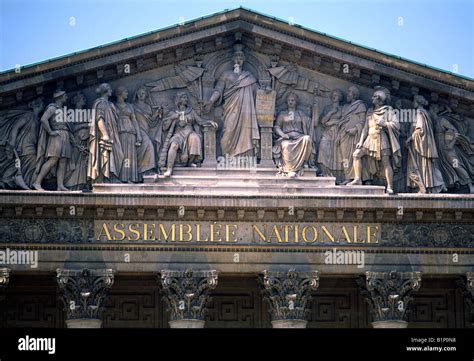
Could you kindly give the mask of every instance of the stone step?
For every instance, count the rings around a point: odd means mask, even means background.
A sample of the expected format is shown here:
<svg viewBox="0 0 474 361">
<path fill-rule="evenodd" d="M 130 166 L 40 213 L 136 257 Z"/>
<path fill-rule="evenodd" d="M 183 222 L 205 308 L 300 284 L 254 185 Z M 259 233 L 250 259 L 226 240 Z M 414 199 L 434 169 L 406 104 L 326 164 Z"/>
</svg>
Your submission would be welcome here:
<svg viewBox="0 0 474 361">
<path fill-rule="evenodd" d="M 201 184 L 189 185 L 182 185 L 176 184 L 170 185 L 157 182 L 158 183 L 136 184 L 94 184 L 93 193 L 114 193 L 139 194 L 156 193 L 170 195 L 247 195 L 273 196 L 284 195 L 306 195 L 310 196 L 339 195 L 351 196 L 362 195 L 385 195 L 383 186 L 354 186 L 350 187 L 346 186 L 304 186 L 288 183 L 276 186 L 272 185 L 254 185 L 236 184 L 232 185 L 226 184 L 218 184 L 210 186 Z"/>
<path fill-rule="evenodd" d="M 165 186 L 208 186 L 245 186 L 268 187 L 285 186 L 290 185 L 296 187 L 330 187 L 335 185 L 335 178 L 331 177 L 300 177 L 291 179 L 286 177 L 271 175 L 262 175 L 255 177 L 250 174 L 244 176 L 234 175 L 229 175 L 221 177 L 220 175 L 174 175 L 170 177 L 165 177 L 161 175 L 146 180 L 145 184 L 159 184 Z"/>
<path fill-rule="evenodd" d="M 205 168 L 176 167 L 174 168 L 172 177 L 177 176 L 191 176 L 195 177 L 206 176 L 210 176 L 222 178 L 229 177 L 236 177 L 236 176 L 248 178 L 276 177 L 277 169 L 273 168 L 240 169 L 227 169 Z M 314 169 L 306 169 L 303 175 L 297 177 L 299 178 L 316 178 L 316 174 Z M 144 183 L 155 182 L 154 176 L 144 176 Z"/>
</svg>

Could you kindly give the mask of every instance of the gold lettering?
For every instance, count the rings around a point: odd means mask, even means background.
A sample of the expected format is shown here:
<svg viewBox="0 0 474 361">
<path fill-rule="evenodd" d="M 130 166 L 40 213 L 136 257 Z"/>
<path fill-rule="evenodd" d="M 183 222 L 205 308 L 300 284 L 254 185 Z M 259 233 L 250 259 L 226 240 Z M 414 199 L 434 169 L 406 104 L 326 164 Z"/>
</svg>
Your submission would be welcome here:
<svg viewBox="0 0 474 361">
<path fill-rule="evenodd" d="M 329 239 L 334 243 L 335 241 L 334 237 L 333 237 L 325 226 L 322 226 L 322 229 Z"/>
<path fill-rule="evenodd" d="M 345 226 L 342 226 L 342 232 L 343 232 L 345 237 L 347 241 L 347 243 L 352 243 L 351 239 Z"/>
<path fill-rule="evenodd" d="M 106 238 L 109 242 L 111 239 L 111 237 L 107 227 L 106 223 L 103 223 L 99 234 L 97 238 L 98 242 L 100 240 L 103 235 L 102 234 L 103 230 L 104 231 Z"/>
<path fill-rule="evenodd" d="M 315 227 L 313 226 L 305 226 L 304 228 L 303 226 L 302 235 L 303 241 L 307 243 L 313 243 L 317 240 L 318 236 L 318 233 Z M 313 230 L 313 238 L 312 240 L 308 240 L 306 236 L 306 233 L 309 227 L 310 228 Z"/>
<path fill-rule="evenodd" d="M 221 226 L 220 224 L 211 224 L 210 226 L 211 242 L 221 242 L 220 234 Z M 219 229 L 215 231 L 214 228 L 214 226 L 218 226 Z M 220 238 L 219 239 L 215 239 L 214 237 L 216 236 Z"/>
<path fill-rule="evenodd" d="M 122 223 L 117 223 L 113 225 L 114 232 L 115 232 L 114 237 L 114 241 L 115 240 L 121 241 L 125 239 L 125 233 L 123 229 L 125 228 L 125 225 Z M 117 238 L 115 235 L 117 233 L 121 235 L 121 238 Z M 121 230 L 119 227 L 119 226 L 122 228 Z"/>
<path fill-rule="evenodd" d="M 201 230 L 201 226 L 198 222 L 198 224 L 196 224 L 196 233 L 197 233 L 196 237 L 197 237 L 196 241 L 199 242 L 208 242 L 208 238 L 206 235 L 206 239 L 201 240 L 201 233 L 200 228 Z"/>
<path fill-rule="evenodd" d="M 161 236 L 163 233 L 164 239 L 165 241 L 169 241 L 174 242 L 175 240 L 175 224 L 173 224 L 172 223 L 171 228 L 167 234 L 166 231 L 163 225 L 160 222 L 159 227 L 158 240 L 161 240 Z"/>
<path fill-rule="evenodd" d="M 261 241 L 267 242 L 271 242 L 269 241 L 267 241 L 266 237 L 260 230 L 257 225 L 254 224 L 252 227 L 253 231 L 260 237 Z M 265 226 L 264 227 L 265 229 Z"/>
<path fill-rule="evenodd" d="M 226 236 L 225 238 L 225 242 L 237 242 L 237 240 L 235 237 L 235 232 L 237 229 L 237 225 L 230 225 L 226 224 L 225 229 Z M 230 232 L 229 227 L 233 227 L 234 229 L 231 231 Z M 230 235 L 234 237 L 231 241 L 229 237 Z"/>
<path fill-rule="evenodd" d="M 193 238 L 192 233 L 192 229 L 191 225 L 187 224 L 180 224 L 179 231 L 179 236 L 180 234 L 179 241 L 184 242 L 191 242 Z M 188 228 L 188 230 L 183 234 L 183 226 L 187 226 Z M 188 236 L 188 239 L 186 240 L 183 239 L 183 235 L 185 234 L 189 235 Z"/>
<path fill-rule="evenodd" d="M 135 234 L 136 235 L 135 238 L 131 238 L 130 234 L 128 237 L 128 240 L 135 241 L 139 240 L 140 238 L 140 234 L 139 230 L 138 230 L 134 228 L 139 228 L 139 224 L 135 223 L 133 223 L 129 225 L 128 229 L 131 234 Z"/>
<path fill-rule="evenodd" d="M 144 223 L 143 226 L 143 235 L 144 241 L 151 240 L 156 240 L 154 237 L 155 224 L 151 224 L 152 231 L 151 229 L 149 234 L 148 227 L 148 223 Z M 150 239 L 149 237 L 150 235 Z"/>
<path fill-rule="evenodd" d="M 273 238 L 277 238 L 276 239 L 278 243 L 283 243 L 286 241 L 283 241 L 280 234 L 278 229 L 278 225 L 274 225 L 272 228 L 272 231 L 270 237 L 270 242 Z"/>
<path fill-rule="evenodd" d="M 373 243 L 378 243 L 378 232 L 379 228 L 378 226 L 374 226 L 375 230 L 374 234 L 371 233 L 371 226 L 367 226 L 367 243 Z M 375 240 L 372 242 L 371 239 L 372 236 L 374 236 Z"/>
</svg>

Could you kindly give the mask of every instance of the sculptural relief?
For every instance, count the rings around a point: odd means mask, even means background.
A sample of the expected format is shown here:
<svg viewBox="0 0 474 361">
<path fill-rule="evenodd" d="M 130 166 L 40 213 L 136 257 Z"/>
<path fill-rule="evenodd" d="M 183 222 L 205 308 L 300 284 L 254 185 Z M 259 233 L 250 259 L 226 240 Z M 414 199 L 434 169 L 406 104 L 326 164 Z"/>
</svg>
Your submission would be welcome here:
<svg viewBox="0 0 474 361">
<path fill-rule="evenodd" d="M 8 110 L 0 113 L 0 172 L 1 176 L 0 183 L 1 188 L 29 190 L 35 178 L 37 143 L 37 137 L 39 126 L 39 114 L 44 108 L 44 103 L 42 97 L 29 102 L 29 110 Z"/>
<path fill-rule="evenodd" d="M 273 130 L 276 139 L 273 148 L 273 155 L 280 174 L 293 178 L 298 174 L 309 161 L 312 153 L 312 143 L 309 130 L 310 118 L 300 110 L 297 110 L 297 104 L 298 98 L 295 93 L 289 92 L 286 98 L 288 109 L 278 114 Z"/>
<path fill-rule="evenodd" d="M 128 96 L 128 90 L 124 87 L 118 87 L 115 93 L 117 98 L 116 107 L 118 115 L 117 123 L 117 127 L 124 158 L 120 174 L 120 180 L 123 182 L 137 183 L 141 180 L 139 175 L 138 168 L 137 148 L 142 145 L 142 141 L 141 132 L 136 119 L 134 109 L 132 105 L 125 101 Z"/>
<path fill-rule="evenodd" d="M 43 179 L 51 172 L 57 181 L 57 190 L 64 191 L 68 190 L 64 185 L 64 180 L 67 162 L 71 157 L 70 130 L 66 120 L 66 114 L 63 114 L 62 106 L 64 105 L 67 99 L 66 93 L 61 90 L 57 90 L 53 95 L 55 102 L 48 105 L 41 119 L 41 126 L 39 132 L 37 154 L 36 173 L 36 178 L 32 185 L 35 190 L 43 190 L 42 185 Z"/>
<path fill-rule="evenodd" d="M 342 178 L 345 183 L 352 181 L 355 177 L 353 166 L 353 159 L 352 155 L 356 149 L 357 142 L 360 138 L 361 133 L 364 126 L 367 108 L 364 102 L 359 99 L 360 95 L 359 89 L 355 86 L 351 86 L 348 90 L 347 95 L 347 103 L 342 107 L 341 114 L 341 119 L 339 123 L 339 127 L 335 147 L 336 145 L 336 158 L 337 162 L 343 170 L 344 173 Z"/>
<path fill-rule="evenodd" d="M 439 162 L 439 167 L 445 183 L 448 188 L 454 188 L 462 186 L 468 186 L 470 194 L 474 193 L 473 181 L 474 177 L 474 145 L 470 142 L 469 138 L 459 132 L 454 125 L 458 122 L 452 122 L 452 114 L 448 108 L 440 106 L 435 103 L 430 105 L 430 112 L 434 127 L 434 133 L 438 150 Z"/>
<path fill-rule="evenodd" d="M 145 87 L 141 87 L 135 92 L 133 107 L 139 128 L 142 141 L 137 153 L 138 167 L 138 172 L 143 175 L 148 175 L 156 173 L 158 164 L 157 164 L 159 157 L 159 151 L 161 147 L 162 139 L 162 107 L 153 104 L 148 92 Z"/>
<path fill-rule="evenodd" d="M 188 95 L 183 91 L 179 91 L 176 96 L 175 100 L 176 110 L 163 119 L 163 130 L 166 134 L 161 153 L 160 160 L 163 166 L 166 158 L 166 166 L 167 170 L 164 174 L 165 178 L 171 176 L 175 162 L 178 158 L 179 162 L 185 165 L 193 167 L 197 167 L 202 158 L 202 135 L 199 127 L 208 123 L 217 129 L 217 124 L 214 122 L 204 122 L 194 109 L 188 106 Z"/>
<path fill-rule="evenodd" d="M 87 117 L 81 121 L 72 126 L 71 143 L 71 157 L 69 161 L 68 168 L 65 178 L 65 183 L 66 187 L 72 190 L 81 190 L 85 188 L 87 183 L 87 164 L 89 156 L 89 128 L 91 119 Z M 86 105 L 86 98 L 81 92 L 73 96 L 72 103 L 75 109 L 83 109 Z M 87 115 L 89 113 L 85 112 L 83 113 Z"/>
<path fill-rule="evenodd" d="M 342 164 L 338 161 L 337 146 L 338 133 L 342 117 L 342 108 L 343 94 L 341 90 L 337 89 L 331 92 L 331 100 L 332 104 L 328 105 L 324 108 L 320 117 L 321 135 L 318 154 L 318 164 L 323 175 L 336 177 L 337 182 L 342 181 Z"/>
<path fill-rule="evenodd" d="M 398 139 L 399 131 L 399 122 L 396 114 L 393 109 L 389 104 L 391 99 L 388 89 L 381 87 L 377 87 L 372 97 L 373 108 L 368 110 L 366 120 L 359 142 L 358 142 L 353 156 L 355 179 L 346 185 L 362 185 L 362 160 L 366 160 L 367 172 L 371 176 L 381 172 L 385 178 L 387 194 L 393 194 L 393 176 L 394 168 L 399 168 L 401 153 Z"/>
<path fill-rule="evenodd" d="M 94 103 L 93 107 L 95 118 L 91 123 L 90 129 L 89 150 L 90 154 L 88 163 L 87 176 L 94 182 L 100 183 L 103 182 L 116 182 L 120 181 L 121 168 L 125 157 L 122 148 L 118 130 L 118 113 L 116 108 L 113 103 L 108 100 L 112 93 L 112 89 L 109 84 L 103 83 L 95 90 L 99 97 Z"/>
<path fill-rule="evenodd" d="M 231 157 L 244 156 L 256 156 L 256 149 L 260 138 L 256 115 L 255 102 L 255 92 L 257 88 L 257 79 L 248 71 L 243 69 L 245 58 L 241 43 L 234 46 L 234 53 L 233 58 L 234 66 L 233 71 L 225 71 L 220 77 L 209 100 L 204 105 L 205 112 L 209 112 L 212 106 L 219 101 L 223 101 L 223 121 L 224 125 L 220 142 L 223 154 L 227 154 Z"/>
<path fill-rule="evenodd" d="M 435 139 L 432 121 L 430 115 L 423 107 L 429 104 L 424 97 L 420 95 L 415 95 L 413 105 L 416 110 L 416 116 L 412 126 L 412 132 L 406 141 L 409 152 L 407 171 L 407 185 L 412 188 L 417 188 L 420 193 L 438 193 L 446 189 L 442 175 L 438 165 L 438 152 Z"/>
</svg>

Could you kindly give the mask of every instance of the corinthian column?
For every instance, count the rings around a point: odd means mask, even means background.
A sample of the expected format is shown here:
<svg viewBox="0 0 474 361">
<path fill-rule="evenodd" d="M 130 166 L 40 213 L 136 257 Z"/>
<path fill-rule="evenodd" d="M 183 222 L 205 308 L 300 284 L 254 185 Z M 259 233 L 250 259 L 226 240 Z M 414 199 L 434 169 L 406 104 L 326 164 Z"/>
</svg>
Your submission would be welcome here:
<svg viewBox="0 0 474 361">
<path fill-rule="evenodd" d="M 0 302 L 4 300 L 5 296 L 4 294 L 5 292 L 6 287 L 8 286 L 9 280 L 10 269 L 8 268 L 0 268 Z"/>
<path fill-rule="evenodd" d="M 271 315 L 273 328 L 306 328 L 307 323 L 306 316 L 309 311 L 308 304 L 311 299 L 311 292 L 316 290 L 319 285 L 319 275 L 318 271 L 308 272 L 296 272 L 293 268 L 286 272 L 272 272 L 265 270 L 260 277 L 260 281 L 263 291 L 262 291 L 265 301 L 267 301 L 270 307 L 269 311 Z"/>
<path fill-rule="evenodd" d="M 409 325 L 406 319 L 407 311 L 412 300 L 412 293 L 419 290 L 421 282 L 421 272 L 399 272 L 393 271 L 391 272 L 366 272 L 365 281 L 363 275 L 358 281 L 362 295 L 369 304 L 371 314 L 373 319 L 372 326 L 375 328 L 405 328 Z"/>
<path fill-rule="evenodd" d="M 205 319 L 206 305 L 210 299 L 208 292 L 216 288 L 218 281 L 218 274 L 216 270 L 208 270 L 194 271 L 190 269 L 184 271 L 161 270 L 159 277 L 164 295 L 164 299 L 167 303 L 170 316 L 169 324 L 171 328 L 203 328 L 205 324 Z"/>
<path fill-rule="evenodd" d="M 112 286 L 114 281 L 114 271 L 111 269 L 101 269 L 95 270 L 85 269 L 79 270 L 61 269 L 57 269 L 57 284 L 62 293 L 62 299 L 65 305 L 66 317 L 66 324 L 68 328 L 100 328 L 102 324 L 102 314 L 104 302 L 107 295 L 108 291 Z"/>
<path fill-rule="evenodd" d="M 465 277 L 463 277 L 457 282 L 461 289 L 463 293 L 464 299 L 470 310 L 470 321 L 474 326 L 474 272 L 467 272 Z"/>
</svg>

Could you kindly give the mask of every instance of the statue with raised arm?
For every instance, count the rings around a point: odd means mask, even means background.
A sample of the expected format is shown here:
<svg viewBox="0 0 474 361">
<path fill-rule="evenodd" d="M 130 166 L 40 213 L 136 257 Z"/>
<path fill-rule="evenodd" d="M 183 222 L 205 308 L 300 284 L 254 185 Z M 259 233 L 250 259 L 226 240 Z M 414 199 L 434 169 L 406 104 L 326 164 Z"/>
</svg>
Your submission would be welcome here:
<svg viewBox="0 0 474 361">
<path fill-rule="evenodd" d="M 193 108 L 188 106 L 188 97 L 187 93 L 183 91 L 179 91 L 176 95 L 175 100 L 176 110 L 163 119 L 163 130 L 167 134 L 161 151 L 160 160 L 160 167 L 166 166 L 165 177 L 170 177 L 176 160 L 183 164 L 193 167 L 197 167 L 202 158 L 202 138 L 199 126 L 210 125 L 217 129 L 217 123 L 211 121 L 207 122 L 202 119 Z"/>
<path fill-rule="evenodd" d="M 245 58 L 241 43 L 234 46 L 234 53 L 233 58 L 234 66 L 233 70 L 225 71 L 220 77 L 209 101 L 204 103 L 204 111 L 209 112 L 212 106 L 218 101 L 223 100 L 223 121 L 224 125 L 220 142 L 223 155 L 224 153 L 231 157 L 244 156 L 256 156 L 255 150 L 260 138 L 256 115 L 255 100 L 255 94 L 257 87 L 257 79 L 248 71 L 243 69 Z"/>
<path fill-rule="evenodd" d="M 279 113 L 273 128 L 274 136 L 277 138 L 273 147 L 273 155 L 280 174 L 293 178 L 297 176 L 302 170 L 305 164 L 309 162 L 312 152 L 312 143 L 308 127 L 310 124 L 310 119 L 305 113 L 297 109 L 297 105 L 298 97 L 294 92 L 289 92 L 286 98 L 288 109 Z"/>
<path fill-rule="evenodd" d="M 93 183 L 108 182 L 119 182 L 120 174 L 124 159 L 124 156 L 119 136 L 117 121 L 118 121 L 118 113 L 116 108 L 113 103 L 108 100 L 112 93 L 112 89 L 109 84 L 103 83 L 95 90 L 99 97 L 93 104 L 93 113 L 95 117 L 90 124 L 89 152 L 90 154 L 88 162 L 87 175 Z"/>
<path fill-rule="evenodd" d="M 64 181 L 67 163 L 71 156 L 70 129 L 67 123 L 67 114 L 64 114 L 63 107 L 67 100 L 67 96 L 65 92 L 61 90 L 57 90 L 53 95 L 55 102 L 48 105 L 41 119 L 41 124 L 39 133 L 37 151 L 36 178 L 32 185 L 35 190 L 43 190 L 42 183 L 45 177 L 50 173 L 56 176 L 58 191 L 68 191 L 69 189 L 64 186 Z"/>
<path fill-rule="evenodd" d="M 370 176 L 380 173 L 384 174 L 386 185 L 386 192 L 393 195 L 393 177 L 394 169 L 398 169 L 400 165 L 401 155 L 400 147 L 398 139 L 399 135 L 399 123 L 397 115 L 390 105 L 391 96 L 389 90 L 383 87 L 376 87 L 372 99 L 373 107 L 367 113 L 365 124 L 353 155 L 354 169 L 355 179 L 346 185 L 362 185 L 362 159 L 365 158 L 367 167 L 366 171 Z"/>
</svg>

